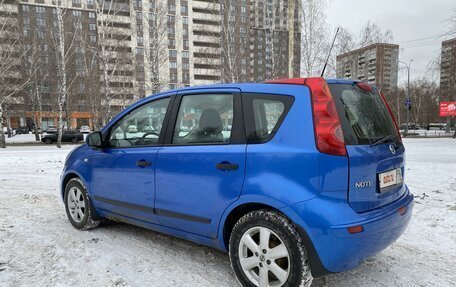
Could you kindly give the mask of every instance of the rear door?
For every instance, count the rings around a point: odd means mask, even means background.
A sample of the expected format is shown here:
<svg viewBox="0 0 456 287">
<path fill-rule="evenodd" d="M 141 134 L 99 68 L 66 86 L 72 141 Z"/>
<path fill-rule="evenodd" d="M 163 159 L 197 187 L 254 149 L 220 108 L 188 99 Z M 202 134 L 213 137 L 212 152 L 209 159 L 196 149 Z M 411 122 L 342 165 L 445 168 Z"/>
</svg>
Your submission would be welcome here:
<svg viewBox="0 0 456 287">
<path fill-rule="evenodd" d="M 365 212 L 382 206 L 392 202 L 401 197 L 405 191 L 405 187 L 403 183 L 405 151 L 393 119 L 382 97 L 378 91 L 365 84 L 329 83 L 330 90 L 335 101 L 337 110 L 340 118 L 349 159 L 349 179 L 348 198 L 350 206 L 357 212 Z"/>
<path fill-rule="evenodd" d="M 245 131 L 243 127 L 240 91 L 236 89 L 216 89 L 214 90 L 193 90 L 179 93 L 171 115 L 165 146 L 160 149 L 157 155 L 156 166 L 156 190 L 155 209 L 161 224 L 173 228 L 212 238 L 216 237 L 220 218 L 227 207 L 239 197 L 244 179 L 245 167 Z"/>
</svg>

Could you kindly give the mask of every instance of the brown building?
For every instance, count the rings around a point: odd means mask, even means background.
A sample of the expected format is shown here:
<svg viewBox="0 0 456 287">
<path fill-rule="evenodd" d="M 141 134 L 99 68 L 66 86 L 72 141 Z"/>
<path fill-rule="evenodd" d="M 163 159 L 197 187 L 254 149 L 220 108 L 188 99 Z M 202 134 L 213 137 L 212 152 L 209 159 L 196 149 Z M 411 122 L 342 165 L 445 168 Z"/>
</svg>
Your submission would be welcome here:
<svg viewBox="0 0 456 287">
<path fill-rule="evenodd" d="M 346 53 L 337 56 L 337 78 L 346 78 L 369 82 L 370 83 L 375 85 L 382 89 L 387 90 L 393 89 L 397 87 L 398 79 L 398 67 L 399 47 L 398 45 L 377 43 Z"/>
<path fill-rule="evenodd" d="M 16 87 L 24 82 L 28 83 L 3 106 L 8 111 L 7 116 L 13 128 L 35 122 L 44 129 L 57 123 L 59 84 L 57 80 L 56 35 L 56 7 L 61 7 L 64 15 L 64 32 L 68 90 L 64 116 L 69 128 L 76 128 L 86 124 L 96 129 L 119 111 L 140 98 L 164 90 L 186 86 L 230 82 L 255 82 L 273 78 L 296 77 L 300 75 L 301 1 L 293 0 L 250 1 L 246 0 L 137 0 L 133 1 L 121 0 L 102 1 L 90 0 L 3 0 L 0 11 L 13 11 L 8 14 L 15 27 L 0 35 L 0 39 L 18 39 L 14 44 L 18 46 L 16 56 L 21 59 L 21 64 L 8 75 L 0 75 L 0 80 Z"/>
<path fill-rule="evenodd" d="M 442 42 L 441 63 L 440 87 L 442 88 L 444 100 L 451 101 L 456 101 L 456 38 Z"/>
</svg>

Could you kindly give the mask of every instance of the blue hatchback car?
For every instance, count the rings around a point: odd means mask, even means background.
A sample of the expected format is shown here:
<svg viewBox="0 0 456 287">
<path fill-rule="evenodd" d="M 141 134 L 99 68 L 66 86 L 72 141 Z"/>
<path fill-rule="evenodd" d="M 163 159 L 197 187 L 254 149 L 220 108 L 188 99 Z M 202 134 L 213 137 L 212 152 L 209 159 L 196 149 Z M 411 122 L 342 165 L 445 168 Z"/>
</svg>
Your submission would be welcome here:
<svg viewBox="0 0 456 287">
<path fill-rule="evenodd" d="M 300 78 L 272 81 L 260 84 L 232 84 L 185 88 L 162 93 L 141 100 L 124 110 L 99 132 L 94 132 L 87 137 L 86 144 L 75 149 L 67 158 L 61 180 L 61 192 L 69 220 L 74 227 L 82 230 L 96 227 L 101 220 L 110 219 L 133 224 L 227 251 L 235 273 L 243 286 L 309 286 L 313 277 L 349 270 L 393 243 L 405 230 L 412 216 L 413 196 L 404 183 L 405 150 L 393 116 L 384 98 L 376 88 L 365 83 L 346 80 L 326 80 L 322 78 Z"/>
</svg>

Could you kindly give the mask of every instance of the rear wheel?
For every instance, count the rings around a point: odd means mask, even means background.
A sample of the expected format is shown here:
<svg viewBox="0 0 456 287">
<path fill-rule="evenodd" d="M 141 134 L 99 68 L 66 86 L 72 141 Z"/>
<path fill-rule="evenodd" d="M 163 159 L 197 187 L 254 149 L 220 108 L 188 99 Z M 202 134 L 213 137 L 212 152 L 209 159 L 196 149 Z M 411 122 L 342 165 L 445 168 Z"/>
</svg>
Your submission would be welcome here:
<svg viewBox="0 0 456 287">
<path fill-rule="evenodd" d="M 46 138 L 45 141 L 46 144 L 52 144 L 52 140 L 50 138 Z"/>
<path fill-rule="evenodd" d="M 233 269 L 243 286 L 275 287 L 284 286 L 310 286 L 312 282 L 312 278 L 307 253 L 303 244 L 302 240 L 293 224 L 285 217 L 277 212 L 266 210 L 259 210 L 248 213 L 239 220 L 234 227 L 230 238 L 229 249 L 231 264 Z"/>
<path fill-rule="evenodd" d="M 76 143 L 78 143 L 78 139 L 77 138 L 73 138 L 72 137 L 71 142 L 75 144 Z"/>
<path fill-rule="evenodd" d="M 67 184 L 65 189 L 64 200 L 67 216 L 71 224 L 77 229 L 81 230 L 85 230 L 97 227 L 99 225 L 99 221 L 92 219 L 92 213 L 94 210 L 89 197 L 82 181 L 78 178 L 72 178 Z"/>
</svg>

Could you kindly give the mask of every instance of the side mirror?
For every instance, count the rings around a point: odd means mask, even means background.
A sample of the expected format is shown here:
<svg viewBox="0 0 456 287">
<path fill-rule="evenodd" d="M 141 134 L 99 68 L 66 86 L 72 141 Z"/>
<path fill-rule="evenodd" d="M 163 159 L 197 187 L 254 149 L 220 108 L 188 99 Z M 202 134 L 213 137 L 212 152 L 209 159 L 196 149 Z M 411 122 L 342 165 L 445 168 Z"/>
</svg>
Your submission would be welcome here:
<svg viewBox="0 0 456 287">
<path fill-rule="evenodd" d="M 97 132 L 93 132 L 89 134 L 86 138 L 86 142 L 88 146 L 93 147 L 102 147 L 103 145 L 102 137 L 102 133 L 98 131 Z"/>
</svg>

